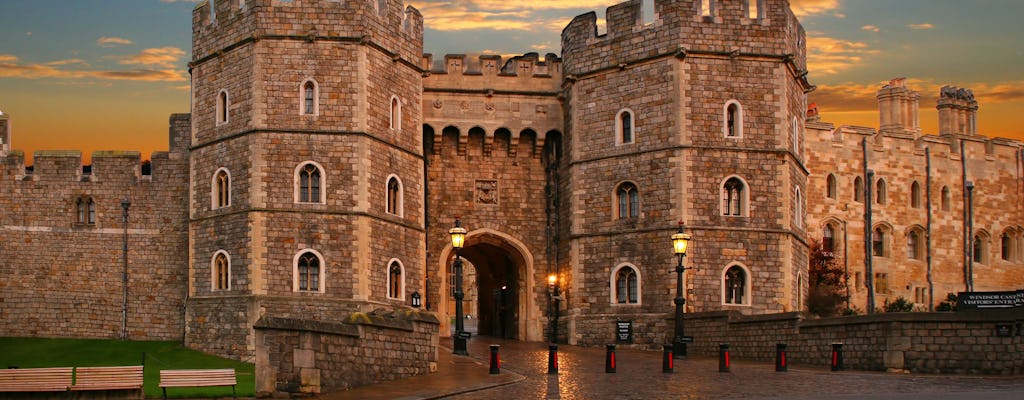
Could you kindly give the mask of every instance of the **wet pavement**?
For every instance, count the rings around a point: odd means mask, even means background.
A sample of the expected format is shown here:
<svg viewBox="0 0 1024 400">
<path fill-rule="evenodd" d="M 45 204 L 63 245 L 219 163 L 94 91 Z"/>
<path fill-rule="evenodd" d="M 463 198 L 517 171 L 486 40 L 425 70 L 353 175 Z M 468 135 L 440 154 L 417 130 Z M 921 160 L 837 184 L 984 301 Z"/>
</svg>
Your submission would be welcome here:
<svg viewBox="0 0 1024 400">
<path fill-rule="evenodd" d="M 451 355 L 450 338 L 443 338 L 437 373 L 320 396 L 330 400 L 353 399 L 566 399 L 900 399 L 956 400 L 973 399 L 1024 399 L 1024 377 L 996 377 L 900 374 L 852 371 L 830 372 L 827 367 L 789 365 L 789 372 L 776 372 L 772 363 L 733 361 L 729 373 L 718 372 L 718 358 L 693 358 L 676 361 L 674 373 L 662 373 L 662 352 L 617 349 L 617 373 L 605 373 L 605 349 L 559 345 L 559 375 L 547 375 L 548 344 L 520 342 L 473 335 L 469 343 L 469 357 Z M 488 373 L 489 344 L 500 344 L 501 373 L 493 376 Z"/>
</svg>

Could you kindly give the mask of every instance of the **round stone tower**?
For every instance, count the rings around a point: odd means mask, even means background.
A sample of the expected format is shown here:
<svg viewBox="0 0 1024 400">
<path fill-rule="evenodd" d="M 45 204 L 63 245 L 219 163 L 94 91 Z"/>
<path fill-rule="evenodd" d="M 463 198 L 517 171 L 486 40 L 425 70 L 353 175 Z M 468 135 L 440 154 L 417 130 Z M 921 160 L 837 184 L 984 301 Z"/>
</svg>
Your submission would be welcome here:
<svg viewBox="0 0 1024 400">
<path fill-rule="evenodd" d="M 239 359 L 254 357 L 254 326 L 262 317 L 337 322 L 353 312 L 411 305 L 410 294 L 423 291 L 425 255 L 421 94 L 422 16 L 412 7 L 404 8 L 400 0 L 225 0 L 200 3 L 193 12 L 192 111 L 189 277 L 185 340 L 190 347 Z"/>
<path fill-rule="evenodd" d="M 642 22 L 641 0 L 633 0 L 607 8 L 607 34 L 597 35 L 595 12 L 577 16 L 562 32 L 569 188 L 571 286 L 577 300 L 570 310 L 570 343 L 598 344 L 615 336 L 616 322 L 630 321 L 634 344 L 657 345 L 671 341 L 676 277 L 668 272 L 677 265 L 670 238 L 681 220 L 693 236 L 686 262 L 686 311 L 736 310 L 749 314 L 801 310 L 807 273 L 807 239 L 803 220 L 807 174 L 802 145 L 807 92 L 813 90 L 806 80 L 805 33 L 785 0 L 656 0 L 653 23 Z"/>
</svg>

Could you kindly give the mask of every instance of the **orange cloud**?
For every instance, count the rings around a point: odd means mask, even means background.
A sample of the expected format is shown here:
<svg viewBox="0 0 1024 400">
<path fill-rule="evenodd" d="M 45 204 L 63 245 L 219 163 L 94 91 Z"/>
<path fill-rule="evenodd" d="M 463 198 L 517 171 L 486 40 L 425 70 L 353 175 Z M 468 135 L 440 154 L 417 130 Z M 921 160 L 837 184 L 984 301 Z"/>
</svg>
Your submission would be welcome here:
<svg viewBox="0 0 1024 400">
<path fill-rule="evenodd" d="M 876 26 L 872 25 L 866 25 L 861 27 L 862 30 L 874 32 L 879 32 L 880 30 L 880 28 Z"/>
<path fill-rule="evenodd" d="M 840 6 L 840 0 L 791 0 L 790 3 L 792 9 L 795 15 L 801 17 L 814 14 L 822 14 L 830 12 L 836 13 Z M 838 16 L 843 17 L 840 13 Z"/>
<path fill-rule="evenodd" d="M 119 45 L 127 45 L 135 43 L 131 40 L 117 37 L 101 37 L 97 39 L 97 44 L 102 47 L 113 47 Z"/>
<path fill-rule="evenodd" d="M 920 24 L 910 24 L 906 25 L 908 28 L 916 30 L 926 30 L 934 28 L 934 25 L 930 23 L 922 23 Z"/>
<path fill-rule="evenodd" d="M 817 89 L 808 96 L 808 101 L 818 103 L 823 113 L 830 112 L 873 111 L 878 109 L 876 94 L 887 82 L 865 83 L 846 83 L 835 85 L 818 85 Z M 971 89 L 980 105 L 1024 101 L 1024 81 L 1008 81 L 992 83 L 966 82 L 952 84 L 958 87 Z M 940 83 L 932 80 L 914 79 L 908 79 L 906 83 L 907 87 L 921 94 L 919 104 L 922 109 L 933 108 L 941 87 L 951 83 Z"/>
<path fill-rule="evenodd" d="M 878 51 L 870 49 L 866 43 L 850 41 L 822 36 L 818 36 L 814 33 L 810 33 L 807 40 L 808 64 L 808 69 L 818 74 L 833 75 L 855 66 L 863 61 L 863 56 L 878 53 Z"/>
<path fill-rule="evenodd" d="M 99 79 L 178 82 L 188 80 L 180 71 L 171 68 L 159 69 L 102 70 L 65 69 L 61 67 L 76 64 L 85 64 L 80 60 L 75 59 L 69 60 L 62 60 L 44 64 L 21 63 L 17 56 L 6 54 L 0 54 L 0 77 L 31 79 L 44 79 L 48 78 L 69 79 L 94 78 Z"/>
<path fill-rule="evenodd" d="M 126 65 L 149 65 L 167 68 L 173 68 L 178 61 L 186 53 L 181 49 L 169 46 L 167 47 L 145 49 L 138 53 L 133 55 L 122 57 L 119 63 Z"/>
</svg>

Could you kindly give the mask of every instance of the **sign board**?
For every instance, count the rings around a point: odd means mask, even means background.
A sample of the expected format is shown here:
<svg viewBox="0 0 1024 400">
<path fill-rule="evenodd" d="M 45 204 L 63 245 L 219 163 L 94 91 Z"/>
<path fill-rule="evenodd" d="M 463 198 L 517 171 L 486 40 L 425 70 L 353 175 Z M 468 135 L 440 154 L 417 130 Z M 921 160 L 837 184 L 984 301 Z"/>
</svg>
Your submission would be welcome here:
<svg viewBox="0 0 1024 400">
<path fill-rule="evenodd" d="M 1013 337 L 1013 324 L 996 324 L 996 337 Z"/>
<path fill-rule="evenodd" d="M 633 334 L 632 321 L 616 321 L 616 341 L 622 343 L 633 343 Z"/>
<path fill-rule="evenodd" d="M 993 309 L 1008 309 L 1016 307 L 1024 307 L 1024 291 L 1004 291 L 1000 292 L 958 292 L 957 305 L 957 311 L 967 311 Z"/>
<path fill-rule="evenodd" d="M 693 343 L 695 339 L 691 336 L 682 336 L 676 338 L 676 341 L 680 343 Z"/>
</svg>

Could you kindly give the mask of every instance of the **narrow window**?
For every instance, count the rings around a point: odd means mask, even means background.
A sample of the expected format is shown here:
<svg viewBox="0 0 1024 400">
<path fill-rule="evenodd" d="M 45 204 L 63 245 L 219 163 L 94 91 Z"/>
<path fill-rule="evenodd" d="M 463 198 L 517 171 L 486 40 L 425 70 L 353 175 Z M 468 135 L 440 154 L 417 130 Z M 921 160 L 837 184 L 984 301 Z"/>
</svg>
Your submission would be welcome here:
<svg viewBox="0 0 1024 400">
<path fill-rule="evenodd" d="M 760 0 L 748 0 L 747 4 L 748 18 L 753 19 L 758 19 L 762 18 L 761 11 L 761 7 Z"/>
<path fill-rule="evenodd" d="M 740 305 L 747 304 L 746 297 L 748 281 L 745 270 L 741 266 L 734 265 L 727 270 L 723 278 L 723 304 Z"/>
<path fill-rule="evenodd" d="M 315 83 L 312 81 L 306 81 L 303 85 L 303 115 L 316 115 L 317 111 L 316 102 L 317 98 L 316 93 L 317 92 Z"/>
<path fill-rule="evenodd" d="M 723 184 L 721 196 L 722 200 L 722 215 L 731 216 L 743 216 L 746 204 L 745 195 L 745 184 L 739 178 L 731 177 Z"/>
<path fill-rule="evenodd" d="M 823 232 L 822 247 L 824 251 L 830 253 L 835 252 L 835 229 L 832 224 L 826 224 L 824 227 Z"/>
<path fill-rule="evenodd" d="M 881 227 L 874 229 L 872 240 L 872 255 L 878 257 L 885 257 L 885 232 Z"/>
<path fill-rule="evenodd" d="M 874 273 L 874 292 L 883 294 L 888 293 L 888 279 L 887 273 Z"/>
<path fill-rule="evenodd" d="M 402 122 L 401 121 L 402 118 L 401 113 L 401 103 L 397 97 L 393 96 L 390 103 L 390 129 L 396 130 L 400 130 Z"/>
<path fill-rule="evenodd" d="M 320 258 L 314 252 L 305 252 L 298 257 L 297 264 L 297 291 L 304 291 L 315 292 L 320 290 L 321 262 Z"/>
<path fill-rule="evenodd" d="M 973 261 L 977 263 L 984 264 L 985 262 L 985 256 L 986 248 L 983 237 L 980 235 L 975 235 L 973 242 Z"/>
<path fill-rule="evenodd" d="M 392 261 L 388 270 L 388 298 L 397 299 L 402 299 L 403 297 L 402 291 L 403 285 L 402 268 L 398 261 Z"/>
<path fill-rule="evenodd" d="M 950 211 L 951 207 L 951 194 L 948 186 L 943 186 L 941 193 L 941 207 L 943 211 Z"/>
<path fill-rule="evenodd" d="M 229 98 L 228 94 L 226 90 L 221 90 L 218 95 L 217 99 L 216 110 L 216 121 L 217 125 L 223 124 L 228 122 L 229 116 Z"/>
<path fill-rule="evenodd" d="M 214 178 L 213 209 L 230 206 L 230 175 L 226 169 L 221 168 L 216 173 Z"/>
<path fill-rule="evenodd" d="M 639 302 L 638 285 L 638 279 L 636 271 L 630 267 L 622 267 L 616 275 L 616 303 L 623 304 L 635 304 Z"/>
<path fill-rule="evenodd" d="M 794 153 L 796 157 L 800 157 L 800 132 L 798 120 L 795 116 L 792 120 L 792 130 L 791 139 Z"/>
<path fill-rule="evenodd" d="M 87 206 L 88 212 L 87 223 L 90 225 L 94 225 L 96 222 L 96 204 L 90 196 L 87 200 Z"/>
<path fill-rule="evenodd" d="M 75 201 L 76 211 L 76 222 L 79 224 L 94 225 L 96 221 L 96 206 L 94 200 L 89 196 L 77 197 Z"/>
<path fill-rule="evenodd" d="M 634 142 L 634 130 L 635 125 L 632 110 L 625 109 L 618 112 L 616 119 L 616 126 L 617 140 L 618 144 L 629 144 Z"/>
<path fill-rule="evenodd" d="M 402 196 L 401 185 L 397 177 L 393 176 L 388 179 L 387 188 L 386 212 L 395 215 L 401 215 L 402 203 Z"/>
<path fill-rule="evenodd" d="M 907 258 L 915 260 L 921 260 L 921 245 L 920 237 L 917 231 L 909 231 L 907 238 Z"/>
<path fill-rule="evenodd" d="M 322 172 L 318 166 L 312 163 L 306 163 L 298 169 L 298 194 L 297 198 L 299 203 L 322 203 L 321 191 L 322 179 L 323 179 Z"/>
<path fill-rule="evenodd" d="M 878 179 L 876 185 L 876 204 L 885 204 L 886 202 L 887 191 L 886 182 L 882 179 Z"/>
<path fill-rule="evenodd" d="M 826 196 L 831 199 L 837 199 L 837 183 L 835 175 L 830 173 L 826 179 Z"/>
<path fill-rule="evenodd" d="M 617 191 L 618 215 L 618 219 L 635 218 L 639 217 L 639 196 L 637 188 L 634 184 L 628 182 L 620 185 Z"/>
<path fill-rule="evenodd" d="M 214 256 L 213 269 L 213 280 L 214 278 L 213 286 L 214 290 L 230 290 L 230 262 L 225 252 L 221 251 Z"/>
<path fill-rule="evenodd" d="M 726 108 L 726 136 L 732 138 L 737 138 L 741 136 L 742 117 L 738 103 L 734 102 L 730 102 Z"/>
<path fill-rule="evenodd" d="M 796 188 L 795 194 L 794 217 L 794 224 L 798 227 L 803 227 L 803 218 L 804 220 L 803 212 L 804 208 L 802 194 L 799 188 Z"/>
<path fill-rule="evenodd" d="M 1004 232 L 1001 237 L 1001 259 L 1007 261 L 1011 260 L 1012 248 L 1012 239 L 1008 233 Z"/>
<path fill-rule="evenodd" d="M 920 184 L 916 181 L 913 181 L 911 188 L 911 208 L 921 208 L 922 204 L 922 196 Z"/>
<path fill-rule="evenodd" d="M 699 14 L 703 17 L 708 17 L 712 16 L 712 0 L 700 0 L 700 10 Z"/>
<path fill-rule="evenodd" d="M 865 190 L 863 181 L 862 177 L 857 176 L 854 181 L 854 192 L 853 196 L 855 202 L 863 202 L 864 196 L 864 190 Z"/>
</svg>

